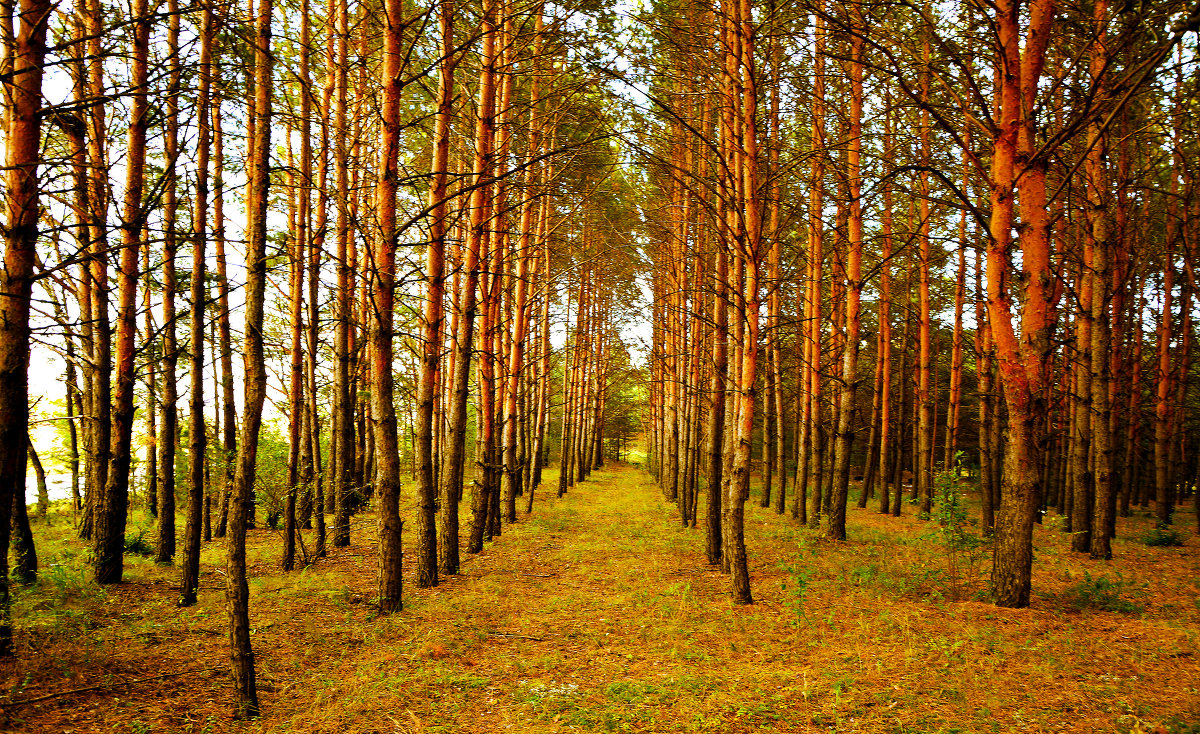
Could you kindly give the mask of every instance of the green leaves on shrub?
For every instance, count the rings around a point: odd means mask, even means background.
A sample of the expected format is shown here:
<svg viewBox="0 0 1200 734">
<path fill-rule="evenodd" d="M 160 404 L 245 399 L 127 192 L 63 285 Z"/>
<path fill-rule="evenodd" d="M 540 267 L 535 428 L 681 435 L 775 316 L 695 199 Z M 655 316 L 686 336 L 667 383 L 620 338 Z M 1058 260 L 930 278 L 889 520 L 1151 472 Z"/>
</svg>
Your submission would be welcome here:
<svg viewBox="0 0 1200 734">
<path fill-rule="evenodd" d="M 1129 588 L 1129 584 L 1120 576 L 1115 580 L 1105 576 L 1094 577 L 1085 572 L 1084 579 L 1069 587 L 1062 595 L 1062 599 L 1068 608 L 1077 611 L 1087 609 L 1126 613 L 1135 613 L 1143 610 L 1140 605 L 1122 597 L 1122 591 Z"/>
</svg>

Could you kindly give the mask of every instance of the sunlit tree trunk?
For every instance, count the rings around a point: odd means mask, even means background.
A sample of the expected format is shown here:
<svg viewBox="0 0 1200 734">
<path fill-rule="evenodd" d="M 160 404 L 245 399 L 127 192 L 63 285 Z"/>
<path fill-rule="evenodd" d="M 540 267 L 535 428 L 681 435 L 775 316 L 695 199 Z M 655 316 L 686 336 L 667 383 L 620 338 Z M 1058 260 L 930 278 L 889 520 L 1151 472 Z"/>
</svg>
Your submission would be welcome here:
<svg viewBox="0 0 1200 734">
<path fill-rule="evenodd" d="M 817 524 L 820 518 L 820 497 L 821 469 L 819 461 L 817 424 L 820 416 L 821 310 L 821 275 L 823 256 L 823 225 L 825 158 L 825 66 L 826 24 L 823 1 L 817 7 L 814 30 L 813 63 L 813 96 L 811 148 L 812 153 L 808 226 L 807 296 L 805 300 L 807 332 L 804 342 L 803 366 L 801 370 L 803 413 L 798 449 L 800 460 L 798 468 L 793 514 L 803 524 Z M 807 501 L 810 478 L 817 487 L 812 514 L 808 512 Z"/>
<path fill-rule="evenodd" d="M 229 621 L 232 673 L 235 691 L 235 718 L 250 718 L 259 715 L 259 705 L 255 681 L 254 657 L 251 645 L 245 539 L 248 521 L 253 511 L 252 501 L 259 433 L 266 392 L 266 379 L 263 330 L 267 256 L 267 218 L 272 114 L 273 58 L 271 51 L 272 0 L 259 0 L 254 34 L 255 86 L 254 112 L 256 136 L 252 142 L 247 197 L 247 281 L 245 291 L 245 402 L 234 492 L 232 497 L 226 558 L 226 603 Z"/>
<path fill-rule="evenodd" d="M 880 391 L 879 400 L 879 438 L 878 461 L 880 513 L 887 514 L 893 511 L 890 501 L 890 484 L 892 477 L 892 402 L 891 398 L 892 366 L 891 264 L 893 243 L 893 193 L 890 181 L 885 181 L 882 186 L 883 209 L 881 213 L 882 225 L 882 246 L 880 270 L 880 285 L 877 352 Z M 885 106 L 883 129 L 883 149 L 886 156 L 894 147 L 891 96 L 889 91 L 885 96 Z"/>
<path fill-rule="evenodd" d="M 438 492 L 434 467 L 434 428 L 437 385 L 443 337 L 445 282 L 445 254 L 448 207 L 447 202 L 451 119 L 453 111 L 454 89 L 453 77 L 457 58 L 454 50 L 453 27 L 454 0 L 441 0 L 438 6 L 440 40 L 439 81 L 434 136 L 434 155 L 431 163 L 430 212 L 430 241 L 427 253 L 426 286 L 421 353 L 421 367 L 417 401 L 416 451 L 417 459 L 417 532 L 418 538 L 417 583 L 421 588 L 437 582 L 438 550 L 435 520 Z M 450 510 L 444 505 L 443 513 Z"/>
<path fill-rule="evenodd" d="M 375 213 L 380 227 L 374 243 L 374 310 L 371 335 L 371 412 L 376 461 L 376 495 L 378 500 L 380 572 L 379 603 L 382 612 L 398 611 L 402 605 L 402 584 L 401 523 L 399 515 L 400 476 L 397 419 L 394 402 L 393 361 L 394 296 L 396 285 L 396 249 L 398 236 L 396 213 L 401 113 L 400 109 L 404 62 L 403 34 L 405 30 L 402 0 L 385 0 L 385 21 L 382 76 L 383 90 L 378 170 L 375 195 Z M 433 506 L 421 505 L 419 511 L 425 532 L 418 539 L 418 586 L 434 586 L 437 582 L 435 538 L 433 532 Z"/>
<path fill-rule="evenodd" d="M 0 300 L 0 548 L 7 556 L 13 498 L 23 494 L 26 471 L 26 450 L 28 419 L 28 376 L 30 337 L 29 321 L 39 216 L 39 189 L 38 166 L 40 159 L 43 62 L 45 57 L 47 24 L 53 5 L 42 0 L 21 0 L 19 22 L 14 38 L 4 40 L 13 48 L 9 74 L 3 84 L 7 103 L 5 206 L 8 218 L 4 234 L 4 268 L 0 275 L 0 290 L 9 296 Z M 15 655 L 7 563 L 0 563 L 0 658 Z"/>
<path fill-rule="evenodd" d="M 351 227 L 350 154 L 348 138 L 348 113 L 349 15 L 348 0 L 338 0 L 336 7 L 336 21 L 332 32 L 336 34 L 334 125 L 336 225 L 336 262 L 337 276 L 335 315 L 332 427 L 332 472 L 329 495 L 334 509 L 332 543 L 334 547 L 347 547 L 350 542 L 350 510 L 349 505 L 354 465 L 354 445 L 351 340 L 352 279 L 351 250 L 353 246 Z"/>
<path fill-rule="evenodd" d="M 106 104 L 93 104 L 87 119 L 89 178 L 88 190 L 90 251 L 85 279 L 88 293 L 87 324 L 91 357 L 86 361 L 90 374 L 87 387 L 89 467 L 85 490 L 84 516 L 80 526 L 80 538 L 92 539 L 96 512 L 107 481 L 111 444 L 111 332 L 109 318 L 108 241 L 107 223 L 109 211 Z M 106 97 L 103 42 L 102 15 L 99 0 L 83 0 L 80 8 L 87 45 L 88 70 L 87 93 L 89 99 L 98 100 Z"/>
<path fill-rule="evenodd" d="M 857 383 L 857 365 L 861 324 L 860 305 L 863 284 L 862 271 L 863 217 L 861 202 L 861 172 L 864 38 L 861 6 L 856 1 L 849 10 L 852 27 L 849 66 L 850 87 L 849 136 L 846 163 L 846 175 L 849 197 L 847 228 L 849 242 L 845 265 L 845 341 L 843 356 L 840 398 L 838 408 L 833 474 L 833 494 L 826 535 L 833 540 L 845 540 L 846 508 L 850 475 L 850 455 L 853 443 L 852 421 Z"/>
<path fill-rule="evenodd" d="M 300 136 L 299 187 L 292 187 L 295 204 L 295 223 L 292 228 L 289 257 L 289 311 L 290 331 L 288 389 L 288 465 L 284 528 L 284 550 L 281 565 L 284 571 L 294 570 L 298 522 L 297 513 L 297 499 L 308 480 L 302 445 L 305 415 L 304 304 L 306 265 L 309 255 L 311 233 L 310 228 L 311 218 L 310 213 L 312 177 L 311 124 L 311 98 L 308 80 L 311 37 L 308 0 L 303 0 L 301 6 L 299 58 L 299 75 L 301 104 L 299 114 Z"/>
<path fill-rule="evenodd" d="M 948 473 L 956 470 L 956 455 L 959 440 L 964 364 L 964 338 L 963 319 L 966 296 L 966 252 L 969 246 L 967 222 L 969 213 L 964 209 L 960 212 L 957 267 L 955 277 L 954 323 L 953 327 L 949 395 L 947 409 L 945 450 L 943 460 L 943 470 Z M 970 157 L 964 152 L 961 185 L 963 193 L 970 192 Z M 971 145 L 971 128 L 968 124 L 963 131 L 963 138 L 967 147 Z"/>
<path fill-rule="evenodd" d="M 1079 309 L 1076 315 L 1075 340 L 1070 376 L 1072 387 L 1071 454 L 1072 494 L 1070 512 L 1071 548 L 1077 552 L 1088 552 L 1091 542 L 1091 525 L 1094 495 L 1092 453 L 1093 429 L 1091 373 L 1092 319 L 1091 305 L 1094 289 L 1099 285 L 1090 272 L 1094 264 L 1095 243 L 1089 240 L 1084 243 L 1078 290 Z"/>
<path fill-rule="evenodd" d="M 932 310 L 930 293 L 932 258 L 930 189 L 929 170 L 931 163 L 930 120 L 929 104 L 931 79 L 931 46 L 927 34 L 923 41 L 922 69 L 920 73 L 920 92 L 922 100 L 918 133 L 919 158 L 922 167 L 918 177 L 919 198 L 918 203 L 920 220 L 918 224 L 919 270 L 917 402 L 917 427 L 913 466 L 914 488 L 920 498 L 919 517 L 928 518 L 932 510 L 933 494 L 932 461 L 934 436 L 933 353 L 932 342 Z"/>
<path fill-rule="evenodd" d="M 1170 358 L 1171 348 L 1173 301 L 1175 275 L 1174 254 L 1168 241 L 1168 253 L 1164 259 L 1162 305 L 1157 332 L 1157 354 L 1154 451 L 1155 483 L 1155 516 L 1159 525 L 1171 525 L 1173 509 L 1171 466 L 1170 461 L 1172 379 L 1173 371 Z"/>
<path fill-rule="evenodd" d="M 147 493 L 146 508 L 151 516 L 156 518 L 158 513 L 158 489 L 159 481 L 157 463 L 158 429 L 158 401 L 157 364 L 159 359 L 153 308 L 153 294 L 154 272 L 151 266 L 152 246 L 148 239 L 142 248 L 143 306 L 143 348 L 145 352 L 145 379 L 147 399 L 143 413 L 145 421 L 145 445 L 146 487 Z M 66 351 L 73 352 L 72 341 L 68 334 Z M 68 354 L 68 369 L 73 373 L 72 355 Z"/>
<path fill-rule="evenodd" d="M 523 473 L 518 461 L 518 408 L 520 383 L 525 367 L 525 343 L 528 336 L 531 305 L 528 298 L 531 269 L 535 256 L 535 211 L 534 188 L 537 178 L 537 166 L 531 165 L 526 169 L 524 197 L 521 206 L 519 245 L 516 253 L 517 267 L 514 286 L 513 309 L 514 320 L 508 363 L 504 423 L 505 518 L 508 523 L 516 523 L 516 497 L 524 491 L 521 482 Z M 539 73 L 535 64 L 530 94 L 530 136 L 526 158 L 530 162 L 540 154 L 542 145 Z M 534 9 L 535 34 L 541 35 L 543 23 L 541 8 Z"/>
<path fill-rule="evenodd" d="M 1110 559 L 1112 554 L 1108 528 L 1115 518 L 1116 500 L 1112 476 L 1113 442 L 1111 419 L 1111 322 L 1110 318 L 1112 229 L 1109 207 L 1109 177 L 1106 164 L 1107 142 L 1101 119 L 1090 123 L 1087 139 L 1089 149 L 1084 166 L 1088 182 L 1087 192 L 1092 258 L 1090 273 L 1093 283 L 1090 305 L 1091 337 L 1091 391 L 1094 506 L 1091 521 L 1090 556 L 1094 559 Z M 1093 9 L 1095 27 L 1091 50 L 1090 69 L 1092 82 L 1100 98 L 1107 95 L 1106 70 L 1110 63 L 1110 55 L 1107 48 L 1108 0 L 1096 0 Z"/>
<path fill-rule="evenodd" d="M 1016 1 L 1000 0 L 994 17 L 1000 85 L 998 96 L 999 128 L 993 143 L 991 175 L 991 227 L 987 259 L 988 315 L 1009 416 L 1009 428 L 998 518 L 992 580 L 997 605 L 1022 608 L 1029 605 L 1032 567 L 1032 530 L 1040 499 L 1039 473 L 1043 437 L 1039 434 L 1045 407 L 1041 402 L 1042 388 L 1047 382 L 1053 314 L 1050 305 L 1053 286 L 1050 265 L 1050 221 L 1046 198 L 1046 161 L 1037 153 L 1035 106 L 1054 14 L 1052 0 L 1032 0 L 1026 21 Z M 1019 336 L 1014 319 L 1014 295 L 1004 284 L 1004 276 L 1011 271 L 1016 198 L 1020 201 L 1022 271 Z M 1026 26 L 1025 39 L 1021 38 L 1022 23 Z"/>
</svg>

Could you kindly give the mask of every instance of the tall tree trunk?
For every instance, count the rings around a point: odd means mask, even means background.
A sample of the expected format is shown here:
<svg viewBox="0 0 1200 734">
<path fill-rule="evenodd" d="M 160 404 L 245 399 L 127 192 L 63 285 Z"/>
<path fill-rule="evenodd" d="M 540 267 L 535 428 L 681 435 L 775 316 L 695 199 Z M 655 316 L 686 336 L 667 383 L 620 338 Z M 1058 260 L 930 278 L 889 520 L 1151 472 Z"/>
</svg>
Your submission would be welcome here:
<svg viewBox="0 0 1200 734">
<path fill-rule="evenodd" d="M 176 317 L 175 296 L 179 291 L 176 268 L 177 244 L 176 221 L 177 201 L 175 165 L 178 152 L 178 125 L 180 74 L 177 53 L 172 53 L 166 109 L 164 155 L 166 162 L 163 190 L 163 225 L 164 229 L 163 252 L 163 388 L 159 467 L 163 480 L 160 494 L 159 533 L 155 561 L 164 564 L 172 563 L 176 552 L 176 529 L 175 514 L 176 502 L 175 471 L 178 437 L 178 381 L 177 368 L 179 352 L 176 334 Z M 174 50 L 178 49 L 179 22 L 177 12 L 170 12 L 168 45 Z M 171 0 L 173 8 L 177 8 L 177 0 Z"/>
<path fill-rule="evenodd" d="M 218 346 L 220 365 L 220 387 L 222 395 L 222 452 L 224 471 L 223 488 L 215 536 L 223 539 L 227 532 L 229 501 L 234 488 L 237 450 L 237 421 L 232 362 L 232 336 L 230 318 L 229 283 L 226 266 L 224 216 L 224 186 L 223 182 L 224 156 L 220 98 L 216 94 L 211 101 L 213 161 L 213 234 L 215 263 L 217 268 Z"/>
<path fill-rule="evenodd" d="M 947 410 L 945 450 L 942 464 L 945 472 L 957 472 L 956 457 L 960 427 L 964 357 L 963 343 L 964 339 L 963 321 L 966 293 L 966 251 L 968 247 L 967 223 L 968 213 L 965 209 L 960 213 L 959 230 L 959 241 L 955 287 L 954 323 L 952 341 L 949 394 Z M 962 191 L 970 191 L 970 156 L 963 152 Z M 971 129 L 969 124 L 963 132 L 964 139 L 969 147 L 971 139 Z"/>
<path fill-rule="evenodd" d="M 193 218 L 193 253 L 191 281 L 190 366 L 189 483 L 184 555 L 179 606 L 195 605 L 198 586 L 202 527 L 203 521 L 207 435 L 204 411 L 204 321 L 207 296 L 206 279 L 206 253 L 208 221 L 208 171 L 210 151 L 209 108 L 211 85 L 214 10 L 210 3 L 202 9 L 197 106 L 197 160 Z"/>
<path fill-rule="evenodd" d="M 28 377 L 30 338 L 29 323 L 32 279 L 38 233 L 39 191 L 38 166 L 40 155 L 43 63 L 46 53 L 46 32 L 52 4 L 44 0 L 20 0 L 19 27 L 12 42 L 10 73 L 4 80 L 4 93 L 8 102 L 6 140 L 5 182 L 8 225 L 4 231 L 4 268 L 0 275 L 0 290 L 9 296 L 0 300 L 0 549 L 7 558 L 13 498 L 23 496 L 26 468 L 28 417 Z M 7 563 L 0 563 L 0 659 L 15 655 Z"/>
<path fill-rule="evenodd" d="M 404 65 L 403 35 L 406 27 L 401 0 L 385 0 L 385 21 L 382 76 L 383 90 L 378 174 L 375 195 L 375 211 L 380 230 L 374 242 L 374 310 L 371 337 L 371 412 L 376 461 L 375 474 L 379 513 L 379 538 L 380 572 L 379 603 L 382 612 L 398 611 L 402 606 L 402 582 L 401 523 L 399 515 L 400 475 L 397 419 L 394 401 L 393 374 L 393 339 L 396 250 L 398 235 L 396 216 L 400 123 L 400 107 Z M 418 539 L 418 586 L 431 586 L 437 583 L 435 541 L 433 534 L 433 506 L 423 503 L 418 509 L 424 534 Z"/>
<path fill-rule="evenodd" d="M 461 496 L 466 452 L 467 403 L 477 301 L 476 291 L 479 280 L 480 255 L 490 217 L 491 191 L 487 180 L 492 176 L 495 114 L 495 77 L 497 60 L 496 27 L 496 0 L 485 0 L 483 5 L 481 65 L 478 89 L 478 110 L 472 180 L 473 188 L 470 199 L 470 222 L 464 266 L 466 276 L 460 295 L 459 331 L 456 335 L 450 426 L 450 448 L 444 488 L 442 493 L 443 509 L 455 503 L 453 517 L 448 516 L 443 526 L 443 550 L 452 543 L 454 547 L 453 567 L 448 560 L 443 560 L 443 572 L 457 573 L 458 516 L 457 505 Z M 482 534 L 476 539 L 473 526 L 467 549 L 471 554 L 482 551 Z"/>
<path fill-rule="evenodd" d="M 136 299 L 139 259 L 144 217 L 143 205 L 144 177 L 148 113 L 147 89 L 150 18 L 148 4 L 143 0 L 135 0 L 132 7 L 132 51 L 130 121 L 127 138 L 126 182 L 118 281 L 118 309 L 115 351 L 116 389 L 113 398 L 110 464 L 100 513 L 96 516 L 94 573 L 97 584 L 119 583 L 123 576 L 124 537 L 128 506 L 134 412 L 136 313 Z"/>
<path fill-rule="evenodd" d="M 335 162 L 335 197 L 337 202 L 336 241 L 337 281 L 335 316 L 333 392 L 335 403 L 331 406 L 333 441 L 332 474 L 329 493 L 334 509 L 332 543 L 334 547 L 347 547 L 350 543 L 350 516 L 349 505 L 354 463 L 352 379 L 351 351 L 352 267 L 350 260 L 352 246 L 350 188 L 350 154 L 347 133 L 348 117 L 349 11 L 347 0 L 338 0 L 336 7 L 336 35 L 334 132 Z"/>
<path fill-rule="evenodd" d="M 918 227 L 919 263 L 918 344 L 918 368 L 916 397 L 918 402 L 916 442 L 914 446 L 914 489 L 920 498 L 919 517 L 928 518 L 932 512 L 933 494 L 932 462 L 934 438 L 934 403 L 933 384 L 932 311 L 930 290 L 932 261 L 931 220 L 929 168 L 931 159 L 929 98 L 932 70 L 930 66 L 931 45 L 927 35 L 923 42 L 923 64 L 920 76 L 920 92 L 922 101 L 919 126 L 919 156 L 922 168 L 919 174 L 919 211 L 920 219 Z"/>
<path fill-rule="evenodd" d="M 445 254 L 448 207 L 447 202 L 450 142 L 454 95 L 454 74 L 457 58 L 454 47 L 453 30 L 454 0 L 440 0 L 438 10 L 440 40 L 439 81 L 434 136 L 434 154 L 431 162 L 430 213 L 430 243 L 428 248 L 420 378 L 417 401 L 416 451 L 417 473 L 417 530 L 418 540 L 417 563 L 417 583 L 421 588 L 437 582 L 438 543 L 435 513 L 438 502 L 438 489 L 434 467 L 435 401 L 443 338 L 445 283 Z"/>
<path fill-rule="evenodd" d="M 516 497 L 523 493 L 522 468 L 518 463 L 518 407 L 520 382 L 525 366 L 525 343 L 528 335 L 531 312 L 528 294 L 531 265 L 534 259 L 535 214 L 534 185 L 537 179 L 537 166 L 532 163 L 540 153 L 542 144 L 539 75 L 536 67 L 531 85 L 529 146 L 526 157 L 529 164 L 525 177 L 525 190 L 521 207 L 519 243 L 515 256 L 517 261 L 513 302 L 513 324 L 507 371 L 507 385 L 504 408 L 504 433 L 503 440 L 505 483 L 505 520 L 510 523 L 516 523 Z M 535 44 L 539 40 L 543 22 L 541 8 L 535 8 Z"/>
<path fill-rule="evenodd" d="M 271 103 L 273 60 L 270 47 L 272 0 L 259 0 L 254 35 L 255 87 L 254 111 L 255 131 L 250 162 L 246 210 L 248 238 L 246 262 L 247 270 L 244 357 L 246 382 L 243 422 L 234 493 L 231 502 L 226 563 L 226 603 L 229 620 L 232 672 L 235 689 L 235 718 L 253 718 L 259 713 L 249 619 L 249 594 L 247 576 L 245 540 L 248 521 L 253 511 L 252 501 L 259 433 L 266 390 L 266 380 L 263 327 L 267 255 L 267 221 L 271 129 Z"/>
<path fill-rule="evenodd" d="M 1175 275 L 1174 252 L 1169 248 L 1164 259 L 1162 309 L 1160 314 L 1157 337 L 1157 359 L 1154 456 L 1155 478 L 1155 517 L 1160 526 L 1171 525 L 1173 510 L 1172 483 L 1170 459 L 1172 378 L 1173 372 L 1170 359 L 1172 326 L 1172 307 Z"/>
<path fill-rule="evenodd" d="M 160 356 L 156 347 L 156 332 L 152 304 L 152 289 L 155 278 L 151 263 L 152 248 L 150 242 L 146 241 L 142 249 L 144 330 L 145 374 L 147 401 L 144 411 L 146 425 L 145 444 L 145 454 L 147 497 L 147 509 L 151 517 L 157 518 L 159 501 L 158 496 L 159 481 L 157 464 L 158 430 L 158 399 L 157 366 Z M 73 351 L 68 336 L 68 352 Z M 70 361 L 70 354 L 68 360 L 69 370 L 73 371 Z"/>
<path fill-rule="evenodd" d="M 294 570 L 297 532 L 297 499 L 303 487 L 301 472 L 304 466 L 302 445 L 304 416 L 307 412 L 304 391 L 305 364 L 304 355 L 304 293 L 306 289 L 305 266 L 309 256 L 311 166 L 311 98 L 308 86 L 310 45 L 311 41 L 308 0 L 303 0 L 301 6 L 299 65 L 301 104 L 299 124 L 301 141 L 299 186 L 294 192 L 296 204 L 295 223 L 289 256 L 290 271 L 289 275 L 290 335 L 288 397 L 289 412 L 288 435 L 288 469 L 284 525 L 284 551 L 281 566 L 284 571 Z"/>
<path fill-rule="evenodd" d="M 1095 243 L 1089 240 L 1084 246 L 1084 255 L 1079 280 L 1079 311 L 1076 316 L 1074 360 L 1071 371 L 1073 394 L 1071 405 L 1073 412 L 1071 440 L 1072 495 L 1071 506 L 1071 547 L 1076 552 L 1088 552 L 1091 544 L 1091 523 L 1094 497 L 1091 444 L 1094 435 L 1091 378 L 1092 348 L 1092 309 L 1093 291 L 1099 284 L 1090 271 L 1094 264 Z"/>
<path fill-rule="evenodd" d="M 887 514 L 893 512 L 890 501 L 890 484 L 892 477 L 892 367 L 891 263 L 893 242 L 893 204 L 892 187 L 890 181 L 883 182 L 882 243 L 880 274 L 880 294 L 878 318 L 879 330 L 877 348 L 880 394 L 878 458 L 880 513 Z M 891 97 L 890 92 L 885 93 L 884 130 L 883 148 L 885 156 L 891 153 L 894 144 Z"/>
<path fill-rule="evenodd" d="M 1086 158 L 1088 210 L 1093 256 L 1090 276 L 1093 280 L 1092 297 L 1090 305 L 1092 333 L 1091 345 L 1092 432 L 1094 499 L 1090 553 L 1092 559 L 1110 559 L 1112 555 L 1108 526 L 1115 521 L 1115 498 L 1112 473 L 1113 441 L 1111 418 L 1111 322 L 1109 308 L 1110 301 L 1112 233 L 1109 205 L 1109 177 L 1106 168 L 1107 139 L 1099 119 L 1090 124 L 1088 134 L 1089 151 Z M 1102 98 L 1108 94 L 1105 71 L 1111 62 L 1107 47 L 1108 0 L 1096 0 L 1093 9 L 1095 28 L 1091 49 L 1090 70 L 1093 84 Z"/>
<path fill-rule="evenodd" d="M 89 233 L 90 247 L 88 272 L 85 277 L 89 293 L 87 313 L 91 352 L 88 362 L 90 373 L 87 404 L 89 417 L 88 442 L 89 471 L 85 487 L 85 509 L 79 537 L 93 540 L 95 515 L 107 482 L 111 445 L 111 384 L 112 354 L 109 316 L 108 241 L 107 223 L 109 213 L 106 105 L 94 104 L 88 117 L 89 200 L 90 206 Z M 89 99 L 104 99 L 107 95 L 104 78 L 104 61 L 102 15 L 99 0 L 83 0 L 81 9 L 87 41 L 88 71 L 87 95 Z"/>
<path fill-rule="evenodd" d="M 846 165 L 849 202 L 847 229 L 849 242 L 846 260 L 845 345 L 843 351 L 841 391 L 838 409 L 835 454 L 833 472 L 833 494 L 826 536 L 835 540 L 845 540 L 846 507 L 850 477 L 850 455 L 853 443 L 852 421 L 857 383 L 857 365 L 861 325 L 860 304 L 863 284 L 862 269 L 863 219 L 861 201 L 861 166 L 862 132 L 864 27 L 861 6 L 856 0 L 850 9 L 852 29 L 849 68 L 850 83 L 849 136 Z"/>
<path fill-rule="evenodd" d="M 1000 85 L 997 96 L 1000 127 L 993 143 L 991 175 L 991 216 L 987 263 L 988 317 L 1010 420 L 997 528 L 992 580 L 997 605 L 1009 607 L 1028 607 L 1031 589 L 1033 523 L 1040 503 L 1039 471 L 1043 437 L 1039 435 L 1046 406 L 1040 401 L 1047 378 L 1054 313 L 1050 307 L 1054 280 L 1050 267 L 1050 220 L 1046 202 L 1046 159 L 1037 156 L 1035 104 L 1055 12 L 1051 0 L 1032 0 L 1028 10 L 1026 38 L 1020 38 L 1024 14 L 1016 1 L 1000 0 L 995 16 Z M 1012 268 L 1012 236 L 1015 219 L 1014 203 L 1019 199 L 1022 228 L 1019 242 L 1024 274 L 1020 304 L 1020 335 L 1014 323 L 1013 295 L 1003 281 Z"/>
<path fill-rule="evenodd" d="M 813 525 L 819 524 L 821 514 L 820 499 L 822 471 L 818 446 L 819 442 L 821 367 L 821 278 L 824 232 L 822 213 L 824 209 L 824 184 L 826 151 L 825 128 L 825 51 L 827 40 L 827 24 L 824 15 L 825 4 L 819 1 L 814 29 L 813 64 L 812 161 L 808 232 L 808 284 L 807 317 L 808 329 L 806 366 L 807 380 L 804 437 L 802 449 L 805 453 L 800 479 L 800 502 L 805 503 L 810 477 L 816 486 L 812 512 L 800 521 Z"/>
</svg>

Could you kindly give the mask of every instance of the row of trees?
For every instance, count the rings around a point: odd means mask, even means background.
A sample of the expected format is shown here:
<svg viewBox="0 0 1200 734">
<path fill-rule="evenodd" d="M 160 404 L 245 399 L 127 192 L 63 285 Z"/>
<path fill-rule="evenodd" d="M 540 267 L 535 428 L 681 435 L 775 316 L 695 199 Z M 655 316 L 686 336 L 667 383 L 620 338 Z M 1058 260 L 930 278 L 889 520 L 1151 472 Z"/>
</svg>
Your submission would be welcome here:
<svg viewBox="0 0 1200 734">
<path fill-rule="evenodd" d="M 1030 603 L 1033 526 L 1048 505 L 1065 513 L 1074 550 L 1109 558 L 1117 514 L 1152 499 L 1163 524 L 1196 479 L 1191 394 L 1195 248 L 1200 220 L 1196 173 L 1197 6 L 1185 3 L 1114 7 L 1103 0 L 1067 8 L 1045 0 L 956 7 L 854 3 L 755 4 L 734 0 L 719 3 L 661 2 L 646 17 L 642 83 L 652 107 L 641 145 L 660 204 L 651 235 L 655 294 L 651 430 L 655 473 L 685 523 L 696 525 L 696 493 L 707 484 L 708 559 L 732 569 L 735 599 L 749 603 L 741 519 L 751 447 L 761 447 L 762 502 L 843 540 L 850 478 L 863 476 L 862 507 L 877 492 L 881 511 L 899 514 L 906 475 L 924 517 L 935 502 L 935 474 L 966 464 L 979 466 L 983 531 L 994 534 L 993 594 L 998 605 L 1020 607 Z"/>
<path fill-rule="evenodd" d="M 587 15 L 500 0 L 470 6 L 331 1 L 325 7 L 260 0 L 243 9 L 220 3 L 113 6 L 82 0 L 76 6 L 22 5 L 19 32 L 8 34 L 5 115 L 8 153 L 5 310 L 0 416 L 8 443 L 0 453 L 0 508 L 23 510 L 30 332 L 64 358 L 65 399 L 80 535 L 93 543 L 95 581 L 120 583 L 130 499 L 138 485 L 136 446 L 147 445 L 140 481 L 157 524 L 156 560 L 181 559 L 180 605 L 196 603 L 202 542 L 225 537 L 229 628 L 238 717 L 258 713 L 250 635 L 245 542 L 260 500 L 283 529 L 281 567 L 289 571 L 350 543 L 351 515 L 371 502 L 378 515 L 379 608 L 386 613 L 401 608 L 401 415 L 407 415 L 414 480 L 415 580 L 424 587 L 460 570 L 460 547 L 473 554 L 516 518 L 518 497 L 530 513 L 552 435 L 561 447 L 560 495 L 604 460 L 607 425 L 630 424 L 632 366 L 618 327 L 637 304 L 634 198 L 587 54 L 564 43 L 568 32 L 588 36 L 599 28 Z M 265 420 L 286 423 L 286 477 L 278 497 L 266 497 L 259 447 Z M 0 654 L 14 654 L 6 577 L 0 580 Z M 185 497 L 183 549 L 176 549 L 176 494 Z M 462 528 L 458 511 L 469 479 L 470 520 Z M 178 492 L 174 481 L 183 453 L 188 465 Z M 475 468 L 468 467 L 468 438 L 475 439 Z M 299 531 L 313 528 L 311 552 Z M 187 400 L 186 426 L 177 413 Z"/>
</svg>

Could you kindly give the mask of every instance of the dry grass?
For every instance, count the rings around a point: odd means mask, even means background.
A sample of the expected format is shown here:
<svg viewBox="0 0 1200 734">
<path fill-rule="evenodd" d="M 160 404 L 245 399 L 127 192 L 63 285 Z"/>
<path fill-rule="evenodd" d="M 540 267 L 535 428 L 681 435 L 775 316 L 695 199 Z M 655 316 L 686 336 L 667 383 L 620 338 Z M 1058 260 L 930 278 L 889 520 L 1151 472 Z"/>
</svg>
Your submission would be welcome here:
<svg viewBox="0 0 1200 734">
<path fill-rule="evenodd" d="M 285 576 L 277 571 L 278 535 L 265 529 L 251 533 L 252 620 L 264 717 L 256 722 L 229 722 L 220 544 L 206 548 L 200 605 L 187 610 L 174 608 L 176 571 L 132 560 L 125 584 L 100 591 L 82 577 L 79 545 L 42 533 L 44 553 L 58 564 L 16 602 L 20 657 L 3 669 L 5 704 L 83 687 L 201 669 L 213 670 L 82 692 L 4 709 L 7 730 L 27 732 L 493 732 L 623 731 L 1068 732 L 1125 731 L 1200 732 L 1200 665 L 1197 661 L 1199 543 L 1191 537 L 1180 547 L 1147 547 L 1135 538 L 1149 524 L 1145 517 L 1123 520 L 1113 563 L 1097 563 L 1068 553 L 1066 536 L 1050 527 L 1038 527 L 1034 605 L 1028 610 L 1003 610 L 971 597 L 984 591 L 969 554 L 960 554 L 958 576 L 947 577 L 948 553 L 933 523 L 850 509 L 850 543 L 833 544 L 769 511 L 749 507 L 747 532 L 755 605 L 731 604 L 727 577 L 705 565 L 701 531 L 680 528 L 675 510 L 640 471 L 622 465 L 601 472 L 560 500 L 541 490 L 535 512 L 464 564 L 464 573 L 429 591 L 406 586 L 404 612 L 379 618 L 369 603 L 374 592 L 373 521 L 364 517 L 355 525 L 352 545 L 302 572 Z"/>
</svg>

